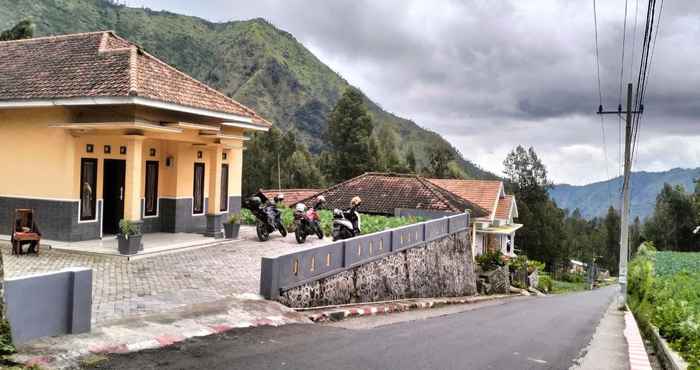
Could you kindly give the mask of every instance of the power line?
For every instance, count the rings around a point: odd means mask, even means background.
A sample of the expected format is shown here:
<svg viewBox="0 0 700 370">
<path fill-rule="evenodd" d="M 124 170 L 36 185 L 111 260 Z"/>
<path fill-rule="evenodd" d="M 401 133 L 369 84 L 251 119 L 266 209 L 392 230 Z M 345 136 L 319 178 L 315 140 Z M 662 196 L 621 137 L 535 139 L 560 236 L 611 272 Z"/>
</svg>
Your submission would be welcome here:
<svg viewBox="0 0 700 370">
<path fill-rule="evenodd" d="M 602 93 L 600 71 L 600 62 L 599 53 L 598 36 L 597 15 L 597 11 L 596 0 L 593 0 L 593 14 L 594 22 L 595 44 L 595 57 L 597 69 L 597 82 L 599 97 L 599 106 L 602 111 Z M 604 154 L 605 168 L 606 180 L 610 179 L 608 168 L 609 165 L 608 160 L 607 148 L 605 130 L 603 116 L 600 116 L 600 121 L 602 137 L 602 146 Z M 609 203 L 612 204 L 611 194 L 610 189 L 609 182 L 607 182 Z"/>
<path fill-rule="evenodd" d="M 645 98 L 651 63 L 653 59 L 653 54 L 657 40 L 661 13 L 663 9 L 663 0 L 661 0 L 661 4 L 657 15 L 655 10 L 656 4 L 656 0 L 650 0 L 647 15 L 647 26 L 645 32 L 645 37 L 643 46 L 643 57 L 640 66 L 640 72 L 638 80 L 637 93 L 637 106 L 643 106 L 644 96 Z M 636 117 L 634 127 L 634 137 L 632 151 L 632 158 L 635 158 L 636 151 L 638 143 L 638 134 L 641 117 Z M 653 43 L 652 42 L 652 32 L 654 32 Z M 656 29 L 654 29 L 654 23 L 656 20 Z"/>
<path fill-rule="evenodd" d="M 657 39 L 660 27 L 661 19 L 661 15 L 663 10 L 664 0 L 661 0 L 657 17 L 656 23 L 656 27 L 654 31 L 653 43 L 651 45 L 651 52 L 649 58 L 649 65 L 648 70 L 646 70 L 644 81 L 642 85 L 642 91 L 641 95 L 642 101 L 646 93 L 647 86 L 651 72 L 650 72 L 653 65 L 653 60 L 655 49 L 657 43 Z M 632 153 L 635 162 L 638 158 L 634 156 L 639 136 L 638 134 L 641 118 L 639 116 L 637 119 L 635 135 L 635 140 Z"/>
<path fill-rule="evenodd" d="M 625 5 L 623 27 L 623 33 L 621 53 L 620 73 L 619 86 L 619 94 L 618 103 L 620 107 L 622 103 L 623 76 L 624 78 L 625 52 L 626 34 L 627 16 L 628 4 L 628 0 L 625 0 Z M 621 170 L 621 146 L 622 124 L 622 116 L 618 114 L 618 175 Z"/>
</svg>

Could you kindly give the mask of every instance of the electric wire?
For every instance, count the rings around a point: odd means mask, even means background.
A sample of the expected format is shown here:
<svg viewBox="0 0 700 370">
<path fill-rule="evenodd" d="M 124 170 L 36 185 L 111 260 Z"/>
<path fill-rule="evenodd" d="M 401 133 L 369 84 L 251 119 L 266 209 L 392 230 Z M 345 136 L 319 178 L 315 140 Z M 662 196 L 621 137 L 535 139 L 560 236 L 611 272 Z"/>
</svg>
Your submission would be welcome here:
<svg viewBox="0 0 700 370">
<path fill-rule="evenodd" d="M 593 13 L 594 23 L 595 45 L 595 56 L 597 71 L 597 82 L 599 97 L 599 106 L 602 106 L 602 101 L 603 101 L 601 84 L 600 69 L 599 44 L 598 41 L 598 32 L 597 11 L 596 0 L 593 0 Z M 607 149 L 606 138 L 603 115 L 600 115 L 600 120 L 602 139 L 602 146 L 604 155 L 605 167 L 606 180 L 610 180 L 608 165 L 609 167 Z M 608 193 L 609 203 L 612 204 L 612 200 L 609 182 L 607 182 L 608 186 Z"/>
<path fill-rule="evenodd" d="M 653 41 L 651 44 L 651 50 L 648 63 L 649 65 L 643 82 L 642 87 L 641 97 L 642 101 L 646 94 L 648 83 L 650 77 L 653 64 L 655 49 L 656 45 L 661 22 L 661 15 L 663 10 L 664 0 L 661 0 L 657 16 L 656 17 L 656 26 L 654 30 L 654 34 Z M 635 139 L 633 147 L 632 155 L 632 159 L 636 162 L 639 156 L 635 156 L 637 144 L 639 140 L 639 131 L 640 123 L 642 119 L 641 115 L 637 115 L 637 120 L 635 134 Z"/>
</svg>

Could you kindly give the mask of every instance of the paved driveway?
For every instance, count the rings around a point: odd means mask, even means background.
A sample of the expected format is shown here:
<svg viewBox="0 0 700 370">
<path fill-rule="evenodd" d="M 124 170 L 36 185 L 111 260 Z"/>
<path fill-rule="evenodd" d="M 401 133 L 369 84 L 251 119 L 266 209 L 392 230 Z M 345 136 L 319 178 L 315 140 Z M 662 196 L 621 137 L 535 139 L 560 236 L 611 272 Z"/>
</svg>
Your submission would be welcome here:
<svg viewBox="0 0 700 370">
<path fill-rule="evenodd" d="M 310 237 L 304 245 L 297 244 L 292 234 L 283 239 L 278 233 L 269 241 L 262 243 L 256 240 L 254 228 L 244 226 L 240 229 L 242 240 L 216 246 L 184 251 L 125 262 L 124 258 L 87 255 L 44 250 L 39 256 L 31 255 L 13 256 L 7 243 L 2 248 L 6 278 L 58 270 L 68 267 L 87 267 L 93 269 L 93 325 L 105 325 L 112 321 L 132 316 L 166 312 L 191 304 L 211 302 L 227 297 L 246 294 L 259 294 L 260 262 L 262 256 L 273 256 L 331 242 Z"/>
</svg>

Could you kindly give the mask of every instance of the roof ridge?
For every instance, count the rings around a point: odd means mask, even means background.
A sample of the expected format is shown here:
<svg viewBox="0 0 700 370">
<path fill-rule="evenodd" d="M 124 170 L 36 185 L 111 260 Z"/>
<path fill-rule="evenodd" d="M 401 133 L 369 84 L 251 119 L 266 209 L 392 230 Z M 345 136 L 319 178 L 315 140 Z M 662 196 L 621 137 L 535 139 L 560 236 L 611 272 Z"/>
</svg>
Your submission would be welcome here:
<svg viewBox="0 0 700 370">
<path fill-rule="evenodd" d="M 425 180 L 419 176 L 416 176 L 416 178 L 419 182 L 422 185 L 439 198 L 445 205 L 453 210 L 455 210 L 455 208 L 453 204 L 442 194 L 438 192 L 434 188 L 435 185 L 426 180 Z"/>
<path fill-rule="evenodd" d="M 157 57 L 151 54 L 138 45 L 128 40 L 125 40 L 137 48 L 143 55 L 177 73 L 187 79 L 194 81 L 202 86 L 207 90 L 233 103 L 241 108 L 249 114 L 253 118 L 258 118 L 266 123 L 271 125 L 271 123 L 262 117 L 258 115 L 255 111 L 215 89 L 211 87 L 207 84 L 189 75 L 175 67 L 163 61 Z M 136 68 L 136 73 L 139 73 L 135 62 L 132 68 Z M 138 93 L 138 89 L 134 89 Z"/>
<path fill-rule="evenodd" d="M 42 41 L 50 39 L 59 39 L 79 37 L 83 36 L 99 34 L 106 33 L 114 33 L 114 30 L 106 30 L 102 31 L 94 31 L 78 33 L 57 35 L 42 36 L 23 39 L 14 40 L 0 41 L 0 43 L 24 43 L 29 42 Z"/>
</svg>

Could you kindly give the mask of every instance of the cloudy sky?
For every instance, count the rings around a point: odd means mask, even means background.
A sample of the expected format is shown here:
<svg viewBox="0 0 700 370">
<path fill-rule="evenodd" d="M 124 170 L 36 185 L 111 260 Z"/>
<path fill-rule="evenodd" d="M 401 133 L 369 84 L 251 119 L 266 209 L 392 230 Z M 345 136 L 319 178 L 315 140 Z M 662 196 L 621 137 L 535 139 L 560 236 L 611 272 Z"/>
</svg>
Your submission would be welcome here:
<svg viewBox="0 0 700 370">
<path fill-rule="evenodd" d="M 225 21 L 262 17 L 290 32 L 322 60 L 386 109 L 442 134 L 470 159 L 485 168 L 500 175 L 504 156 L 516 145 L 534 146 L 549 169 L 551 179 L 559 183 L 584 184 L 620 174 L 620 127 L 616 116 L 607 116 L 604 121 L 606 151 L 599 118 L 594 113 L 598 105 L 592 1 L 567 0 L 511 1 L 317 0 L 242 1 L 234 0 L 126 0 L 128 6 L 141 6 L 197 16 L 213 21 Z M 677 167 L 700 167 L 700 133 L 696 122 L 700 109 L 700 1 L 665 1 L 648 86 L 635 170 L 659 171 Z M 619 99 L 621 54 L 625 0 L 598 1 L 599 45 L 604 106 L 615 110 Z M 624 80 L 635 82 L 646 10 L 646 1 L 629 0 Z M 637 2 L 639 2 L 634 50 L 632 42 Z"/>
</svg>

